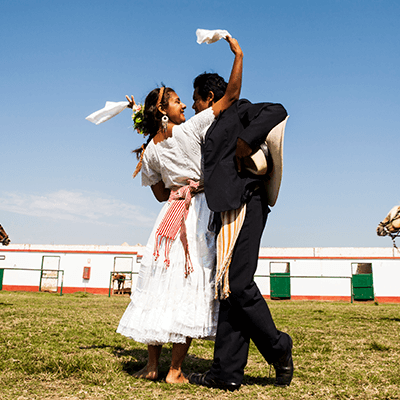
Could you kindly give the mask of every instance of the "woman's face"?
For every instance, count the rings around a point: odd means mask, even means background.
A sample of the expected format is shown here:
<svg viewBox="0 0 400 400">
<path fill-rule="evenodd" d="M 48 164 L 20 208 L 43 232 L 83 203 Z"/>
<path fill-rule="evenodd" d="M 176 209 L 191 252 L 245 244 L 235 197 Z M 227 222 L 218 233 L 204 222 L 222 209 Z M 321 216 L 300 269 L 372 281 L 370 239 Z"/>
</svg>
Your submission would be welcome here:
<svg viewBox="0 0 400 400">
<path fill-rule="evenodd" d="M 167 109 L 165 110 L 170 121 L 177 125 L 181 124 L 181 123 L 185 122 L 185 118 L 184 111 L 186 107 L 187 106 L 183 103 L 182 103 L 180 99 L 175 92 L 171 92 L 170 95 Z"/>
</svg>

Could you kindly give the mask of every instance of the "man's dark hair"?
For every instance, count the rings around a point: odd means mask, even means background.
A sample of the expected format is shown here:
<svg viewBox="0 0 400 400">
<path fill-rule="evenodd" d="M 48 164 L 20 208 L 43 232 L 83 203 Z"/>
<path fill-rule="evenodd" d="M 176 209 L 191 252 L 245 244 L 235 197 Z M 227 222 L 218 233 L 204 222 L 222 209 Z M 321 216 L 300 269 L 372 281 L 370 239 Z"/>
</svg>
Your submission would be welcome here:
<svg viewBox="0 0 400 400">
<path fill-rule="evenodd" d="M 197 89 L 198 93 L 203 100 L 206 100 L 208 95 L 210 91 L 214 93 L 214 100 L 215 102 L 221 99 L 224 95 L 227 87 L 227 83 L 222 77 L 215 73 L 204 73 L 197 76 L 194 80 L 193 87 Z"/>
</svg>

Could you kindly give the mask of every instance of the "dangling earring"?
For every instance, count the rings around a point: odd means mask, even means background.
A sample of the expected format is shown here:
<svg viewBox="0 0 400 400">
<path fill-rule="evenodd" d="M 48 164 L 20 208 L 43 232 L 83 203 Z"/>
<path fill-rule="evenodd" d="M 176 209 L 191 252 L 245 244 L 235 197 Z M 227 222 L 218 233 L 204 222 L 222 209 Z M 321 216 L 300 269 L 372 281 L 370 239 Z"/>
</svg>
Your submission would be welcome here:
<svg viewBox="0 0 400 400">
<path fill-rule="evenodd" d="M 163 115 L 162 120 L 161 118 L 163 132 L 165 133 L 167 131 L 168 123 L 169 119 L 167 115 Z"/>
</svg>

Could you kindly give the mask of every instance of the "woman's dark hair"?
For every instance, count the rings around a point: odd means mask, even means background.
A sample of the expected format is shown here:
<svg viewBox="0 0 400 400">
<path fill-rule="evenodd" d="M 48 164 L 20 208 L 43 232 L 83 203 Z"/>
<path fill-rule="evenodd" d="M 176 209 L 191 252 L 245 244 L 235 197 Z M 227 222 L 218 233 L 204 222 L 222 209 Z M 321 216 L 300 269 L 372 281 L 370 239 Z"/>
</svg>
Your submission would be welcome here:
<svg viewBox="0 0 400 400">
<path fill-rule="evenodd" d="M 156 88 L 150 92 L 147 96 L 145 100 L 144 108 L 143 129 L 143 133 L 146 135 L 150 134 L 152 138 L 157 132 L 159 128 L 162 116 L 162 114 L 156 107 L 161 88 Z M 170 88 L 163 85 L 164 91 L 160 104 L 163 109 L 167 109 L 169 99 L 171 94 L 175 91 Z"/>
<path fill-rule="evenodd" d="M 144 136 L 150 135 L 147 141 L 144 145 L 145 148 L 147 145 L 156 134 L 158 132 L 162 116 L 163 116 L 161 112 L 156 107 L 161 88 L 156 88 L 151 91 L 147 96 L 145 100 L 143 117 L 143 121 L 141 127 Z M 166 87 L 163 84 L 164 92 L 160 104 L 163 109 L 167 108 L 170 96 L 174 91 L 172 88 Z M 133 151 L 139 159 L 142 151 L 142 147 L 141 147 Z"/>
<path fill-rule="evenodd" d="M 227 82 L 219 75 L 215 73 L 204 73 L 197 76 L 194 80 L 193 85 L 194 89 L 197 89 L 198 93 L 202 99 L 202 100 L 206 100 L 208 95 L 210 91 L 214 93 L 214 100 L 215 102 L 219 100 L 224 96 L 227 86 Z"/>
<path fill-rule="evenodd" d="M 150 135 L 145 143 L 140 147 L 132 151 L 132 153 L 135 153 L 139 162 L 133 175 L 135 177 L 141 168 L 144 151 L 148 144 L 151 140 L 158 132 L 163 114 L 158 110 L 157 105 L 158 99 L 160 92 L 161 88 L 156 88 L 151 91 L 146 97 L 144 106 L 143 119 L 141 126 L 141 129 L 144 136 Z M 171 95 L 174 91 L 172 88 L 166 87 L 163 84 L 164 91 L 160 102 L 161 108 L 166 109 L 168 105 L 169 99 Z"/>
</svg>

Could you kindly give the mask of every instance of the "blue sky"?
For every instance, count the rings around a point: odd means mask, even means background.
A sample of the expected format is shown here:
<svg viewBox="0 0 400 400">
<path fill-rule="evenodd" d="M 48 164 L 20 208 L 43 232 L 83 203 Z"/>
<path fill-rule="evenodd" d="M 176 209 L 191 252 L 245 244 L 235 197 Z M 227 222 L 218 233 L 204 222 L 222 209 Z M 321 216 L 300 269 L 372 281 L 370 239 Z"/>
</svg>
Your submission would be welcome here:
<svg viewBox="0 0 400 400">
<path fill-rule="evenodd" d="M 233 58 L 225 41 L 209 45 L 196 43 L 195 29 L 227 29 L 240 43 L 245 54 L 242 96 L 254 102 L 282 102 L 290 115 L 285 138 L 283 179 L 278 203 L 271 212 L 261 245 L 269 247 L 391 247 L 390 239 L 376 236 L 376 227 L 393 206 L 400 203 L 398 150 L 400 95 L 400 29 L 400 3 L 396 1 L 310 0 L 200 2 L 177 0 L 166 1 L 38 0 L 13 0 L 0 2 L 0 146 L 1 154 L 0 195 L 0 221 L 14 243 L 50 244 L 145 244 L 161 205 L 154 199 L 150 189 L 141 185 L 140 178 L 131 179 L 137 161 L 129 151 L 141 145 L 143 139 L 131 129 L 130 111 L 126 111 L 104 124 L 96 126 L 85 120 L 86 116 L 104 106 L 105 101 L 121 101 L 126 94 L 133 94 L 138 101 L 143 101 L 147 93 L 162 82 L 174 88 L 188 108 L 185 116 L 192 116 L 192 83 L 195 76 L 205 71 L 215 71 L 228 78 Z"/>
</svg>

